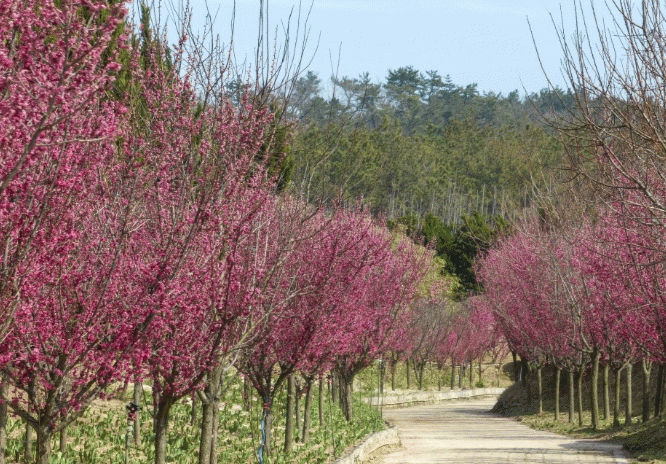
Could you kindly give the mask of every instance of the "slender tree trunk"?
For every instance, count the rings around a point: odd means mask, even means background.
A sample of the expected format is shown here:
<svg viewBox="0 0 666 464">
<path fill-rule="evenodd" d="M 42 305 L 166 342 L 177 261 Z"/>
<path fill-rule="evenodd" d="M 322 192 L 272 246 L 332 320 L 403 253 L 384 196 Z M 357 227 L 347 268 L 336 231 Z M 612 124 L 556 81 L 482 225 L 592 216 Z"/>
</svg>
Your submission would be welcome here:
<svg viewBox="0 0 666 464">
<path fill-rule="evenodd" d="M 199 451 L 199 464 L 212 464 L 211 460 L 214 455 L 216 458 L 216 434 L 217 430 L 216 423 L 217 412 L 219 408 L 220 392 L 221 381 L 224 370 L 222 366 L 218 365 L 208 373 L 206 386 L 201 393 L 201 421 Z"/>
<path fill-rule="evenodd" d="M 133 438 L 134 446 L 137 450 L 141 445 L 141 422 L 140 411 L 137 411 L 134 418 L 133 431 Z M 143 391 L 143 385 L 139 382 L 135 382 L 133 386 L 133 401 L 136 405 L 140 405 L 142 397 Z"/>
<path fill-rule="evenodd" d="M 303 390 L 299 386 L 297 381 L 295 385 L 294 406 L 294 430 L 293 434 L 294 442 L 298 442 L 301 429 L 301 410 L 300 408 L 301 404 L 300 398 Z"/>
<path fill-rule="evenodd" d="M 478 366 L 478 375 L 479 381 L 481 384 L 482 380 L 482 363 L 481 359 L 479 359 Z"/>
<path fill-rule="evenodd" d="M 657 377 L 657 382 L 655 394 L 654 411 L 655 417 L 661 417 L 661 410 L 663 394 L 664 384 L 664 371 L 666 366 L 662 364 L 659 364 L 658 372 Z"/>
<path fill-rule="evenodd" d="M 170 409 L 176 400 L 170 397 L 165 397 L 155 406 L 155 419 L 154 423 L 155 443 L 155 457 L 154 464 L 166 464 L 166 450 L 168 427 L 168 421 Z"/>
<path fill-rule="evenodd" d="M 36 460 L 36 464 L 49 464 L 52 447 L 51 439 L 53 434 L 48 430 L 42 427 L 37 427 L 37 443 Z"/>
<path fill-rule="evenodd" d="M 520 379 L 520 367 L 518 363 L 517 356 L 517 354 L 514 350 L 510 353 L 512 354 L 513 362 L 514 379 L 514 383 L 518 382 Z"/>
<path fill-rule="evenodd" d="M 599 373 L 600 354 L 596 346 L 593 351 L 593 360 L 591 384 L 590 394 L 591 396 L 591 417 L 592 427 L 594 430 L 598 430 L 600 426 L 599 421 L 599 397 L 598 393 Z"/>
<path fill-rule="evenodd" d="M 542 368 L 540 364 L 537 368 L 537 385 L 538 407 L 538 412 L 539 414 L 543 414 L 543 401 L 542 378 Z"/>
<path fill-rule="evenodd" d="M 474 369 L 473 368 L 473 364 L 470 360 L 469 367 L 469 374 L 470 388 L 472 388 L 474 387 L 473 378 L 473 373 Z"/>
<path fill-rule="evenodd" d="M 574 418 L 575 401 L 574 382 L 574 371 L 570 368 L 568 371 L 569 398 L 568 422 L 573 424 Z"/>
<path fill-rule="evenodd" d="M 452 359 L 451 366 L 451 373 L 450 384 L 450 388 L 452 391 L 455 387 L 455 375 L 456 369 L 455 371 L 456 366 L 454 361 Z"/>
<path fill-rule="evenodd" d="M 397 361 L 392 361 L 391 364 L 391 390 L 394 391 L 395 391 L 395 385 L 396 369 Z"/>
<path fill-rule="evenodd" d="M 528 370 L 529 366 L 528 366 L 527 362 L 524 363 L 523 382 L 523 387 L 527 389 L 527 395 L 529 403 L 531 404 L 533 395 L 531 383 L 528 380 Z"/>
<path fill-rule="evenodd" d="M 555 403 L 554 420 L 559 422 L 560 408 L 560 389 L 561 371 L 561 367 L 556 367 L 555 384 Z"/>
<path fill-rule="evenodd" d="M 207 401 L 202 403 L 202 411 L 201 424 L 200 439 L 199 460 L 199 464 L 210 464 L 210 459 L 212 444 L 213 409 Z"/>
<path fill-rule="evenodd" d="M 210 464 L 218 464 L 217 447 L 217 439 L 219 427 L 219 399 L 220 386 L 218 385 L 216 400 L 211 403 L 212 415 L 211 439 L 210 452 Z"/>
<path fill-rule="evenodd" d="M 319 379 L 319 385 L 318 400 L 319 406 L 318 410 L 319 420 L 319 426 L 322 427 L 325 425 L 324 416 L 324 387 L 325 389 L 324 378 L 322 374 Z"/>
<path fill-rule="evenodd" d="M 462 388 L 462 381 L 465 377 L 466 371 L 465 373 L 465 368 L 468 364 L 462 363 L 458 368 L 458 388 Z"/>
<path fill-rule="evenodd" d="M 269 457 L 271 453 L 271 434 L 273 417 L 272 414 L 272 404 L 264 399 L 264 409 L 262 415 L 262 444 L 260 448 L 259 454 L 264 458 Z"/>
<path fill-rule="evenodd" d="M 66 452 L 67 434 L 67 429 L 68 428 L 64 427 L 60 430 L 59 437 L 59 451 L 64 454 Z"/>
<path fill-rule="evenodd" d="M 385 383 L 386 371 L 385 367 L 385 363 L 381 362 L 380 363 L 379 367 L 380 375 L 380 386 L 379 384 L 380 390 L 380 395 L 384 395 Z"/>
<path fill-rule="evenodd" d="M 407 391 L 408 389 L 409 391 L 411 382 L 410 381 L 410 372 L 409 361 L 408 357 L 405 361 L 406 371 L 406 375 Z"/>
<path fill-rule="evenodd" d="M 608 420 L 610 417 L 610 410 L 609 377 L 609 366 L 607 362 L 603 367 L 603 394 L 604 398 L 603 416 L 604 420 Z"/>
<path fill-rule="evenodd" d="M 341 408 L 344 416 L 347 422 L 352 422 L 353 418 L 353 405 L 352 401 L 353 395 L 353 375 L 345 374 L 347 375 L 341 375 L 340 379 L 341 383 L 340 387 L 342 392 L 341 399 Z"/>
<path fill-rule="evenodd" d="M 7 429 L 8 411 L 7 404 L 4 400 L 0 404 L 0 464 L 6 464 L 5 456 L 7 440 Z M 0 398 L 6 398 L 8 394 L 8 388 L 6 383 L 0 383 Z"/>
<path fill-rule="evenodd" d="M 25 448 L 24 457 L 26 462 L 30 462 L 34 460 L 32 451 L 33 435 L 33 428 L 30 424 L 26 423 L 25 432 Z"/>
<path fill-rule="evenodd" d="M 197 392 L 193 392 L 191 396 L 190 424 L 193 428 L 196 425 L 198 416 L 198 408 L 199 396 Z"/>
<path fill-rule="evenodd" d="M 301 437 L 301 442 L 304 443 L 308 442 L 311 422 L 311 414 L 313 394 L 314 377 L 307 377 L 306 380 L 306 391 L 304 408 L 303 419 L 303 425 Z"/>
<path fill-rule="evenodd" d="M 620 423 L 619 419 L 620 415 L 621 390 L 621 374 L 622 368 L 614 369 L 615 375 L 615 400 L 613 410 L 613 427 L 619 427 Z"/>
<path fill-rule="evenodd" d="M 583 370 L 582 365 L 577 374 L 577 381 L 578 409 L 578 413 L 579 421 L 578 419 L 579 426 L 583 426 L 583 381 L 582 383 L 583 377 Z"/>
<path fill-rule="evenodd" d="M 633 367 L 631 363 L 628 363 L 626 367 L 626 390 L 625 413 L 625 425 L 631 425 L 632 423 L 633 404 L 632 399 L 632 373 Z"/>
<path fill-rule="evenodd" d="M 521 379 L 523 387 L 528 387 L 529 389 L 529 384 L 527 380 L 529 367 L 527 361 L 521 357 Z"/>
<path fill-rule="evenodd" d="M 295 388 L 296 390 L 295 382 L 295 378 L 294 374 L 288 375 L 287 384 L 286 418 L 285 427 L 285 431 L 284 452 L 286 453 L 292 451 L 294 438 L 294 426 L 295 404 Z"/>
<path fill-rule="evenodd" d="M 339 381 L 338 377 L 339 377 L 335 371 L 331 373 L 331 401 L 335 404 L 339 404 Z"/>
<path fill-rule="evenodd" d="M 642 361 L 643 381 L 642 390 L 642 421 L 647 422 L 650 418 L 650 379 L 652 364 L 652 362 L 644 358 Z"/>
</svg>

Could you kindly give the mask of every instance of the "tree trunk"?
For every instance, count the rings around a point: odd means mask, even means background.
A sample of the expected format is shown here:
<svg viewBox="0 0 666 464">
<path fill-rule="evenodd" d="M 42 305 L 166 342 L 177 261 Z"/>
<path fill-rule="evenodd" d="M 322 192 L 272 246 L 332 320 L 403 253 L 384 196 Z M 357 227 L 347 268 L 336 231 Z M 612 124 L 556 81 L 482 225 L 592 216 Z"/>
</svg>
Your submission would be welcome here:
<svg viewBox="0 0 666 464">
<path fill-rule="evenodd" d="M 650 418 L 650 378 L 652 365 L 651 361 L 644 358 L 642 361 L 643 378 L 642 393 L 642 421 L 647 422 Z"/>
<path fill-rule="evenodd" d="M 458 383 L 458 388 L 461 389 L 462 387 L 463 378 L 465 377 L 466 371 L 466 365 L 467 364 L 463 363 L 459 366 Z"/>
<path fill-rule="evenodd" d="M 341 397 L 341 408 L 344 416 L 347 422 L 352 422 L 353 416 L 353 405 L 352 401 L 353 395 L 353 375 L 341 375 L 340 380 L 340 386 L 342 394 Z"/>
<path fill-rule="evenodd" d="M 331 373 L 331 401 L 335 404 L 339 404 L 339 384 L 337 372 L 336 373 L 335 371 Z"/>
<path fill-rule="evenodd" d="M 406 376 L 407 390 L 411 389 L 410 388 L 410 376 L 409 359 L 407 359 L 405 360 L 406 370 Z"/>
<path fill-rule="evenodd" d="M 169 397 L 161 399 L 155 408 L 155 419 L 154 423 L 155 443 L 155 457 L 154 464 L 166 464 L 166 450 L 169 412 L 171 407 L 174 403 L 176 399 Z"/>
<path fill-rule="evenodd" d="M 470 388 L 472 388 L 474 387 L 473 378 L 473 373 L 474 369 L 473 368 L 473 364 L 470 360 L 469 367 L 469 374 Z"/>
<path fill-rule="evenodd" d="M 573 424 L 574 418 L 575 401 L 574 382 L 574 372 L 571 368 L 568 371 L 569 397 L 569 401 L 568 422 Z"/>
<path fill-rule="evenodd" d="M 25 447 L 24 456 L 26 462 L 30 462 L 34 460 L 32 451 L 33 435 L 33 428 L 30 424 L 26 423 L 25 432 Z"/>
<path fill-rule="evenodd" d="M 52 433 L 50 430 L 43 427 L 37 427 L 37 439 L 36 464 L 49 464 L 51 452 L 52 442 L 51 444 Z"/>
<path fill-rule="evenodd" d="M 192 427 L 196 426 L 198 413 L 197 414 L 199 398 L 197 391 L 191 394 L 191 401 L 190 420 L 190 424 Z"/>
<path fill-rule="evenodd" d="M 531 404 L 533 395 L 532 394 L 532 386 L 530 382 L 528 380 L 528 372 L 529 366 L 526 360 L 523 364 L 524 369 L 523 374 L 523 384 L 522 382 L 523 387 L 527 389 L 527 395 L 529 403 Z"/>
<path fill-rule="evenodd" d="M 591 416 L 592 428 L 597 431 L 600 428 L 599 419 L 599 397 L 598 393 L 599 373 L 599 369 L 600 355 L 599 350 L 595 347 L 593 351 L 593 360 L 591 384 L 590 394 L 591 396 Z"/>
<path fill-rule="evenodd" d="M 270 456 L 271 452 L 271 437 L 272 421 L 273 419 L 271 410 L 272 408 L 272 402 L 268 399 L 264 399 L 264 403 L 261 424 L 261 441 L 258 453 L 260 462 L 264 462 L 263 459 Z"/>
<path fill-rule="evenodd" d="M 213 409 L 208 402 L 202 402 L 202 412 L 200 437 L 199 464 L 210 464 L 210 452 L 212 445 L 212 433 L 213 413 Z"/>
<path fill-rule="evenodd" d="M 660 364 L 658 369 L 657 382 L 655 394 L 654 411 L 655 417 L 661 417 L 661 410 L 663 394 L 664 384 L 664 372 L 666 365 Z"/>
<path fill-rule="evenodd" d="M 301 437 L 301 442 L 304 443 L 308 442 L 311 420 L 311 414 L 313 394 L 314 377 L 307 377 L 306 380 L 306 392 L 304 408 L 303 419 L 303 425 Z"/>
<path fill-rule="evenodd" d="M 538 407 L 538 412 L 539 414 L 543 414 L 543 401 L 542 378 L 542 368 L 540 364 L 537 368 L 537 385 Z"/>
<path fill-rule="evenodd" d="M 631 363 L 628 363 L 626 367 L 626 390 L 625 413 L 625 425 L 631 425 L 632 423 L 633 402 L 632 401 L 632 373 L 633 367 Z"/>
<path fill-rule="evenodd" d="M 559 422 L 560 408 L 560 389 L 561 371 L 561 367 L 556 367 L 555 384 L 555 403 L 554 420 Z"/>
<path fill-rule="evenodd" d="M 386 372 L 385 367 L 385 363 L 381 362 L 381 359 L 380 361 L 379 368 L 380 374 L 379 379 L 380 377 L 380 382 L 379 387 L 380 393 L 383 397 L 385 385 L 385 376 Z"/>
<path fill-rule="evenodd" d="M 284 452 L 287 453 L 293 450 L 294 432 L 295 399 L 295 391 L 296 388 L 295 383 L 295 378 L 294 374 L 288 375 L 287 384 L 286 418 L 285 427 L 285 431 Z"/>
<path fill-rule="evenodd" d="M 517 354 L 514 350 L 510 353 L 512 354 L 513 362 L 514 379 L 514 383 L 518 382 L 520 378 L 520 373 L 519 366 L 517 358 Z"/>
<path fill-rule="evenodd" d="M 609 366 L 607 362 L 603 368 L 603 389 L 604 401 L 603 416 L 604 420 L 608 420 L 610 417 L 610 405 L 609 382 Z"/>
<path fill-rule="evenodd" d="M 7 427 L 8 411 L 7 404 L 4 400 L 0 404 L 0 464 L 6 464 L 5 456 L 7 439 Z M 0 386 L 0 398 L 6 398 L 8 394 L 8 388 L 6 383 L 2 383 Z"/>
<path fill-rule="evenodd" d="M 218 385 L 217 391 L 217 395 L 211 405 L 212 413 L 211 441 L 210 450 L 210 464 L 218 464 L 217 447 L 216 448 L 219 426 L 219 403 L 220 399 L 219 395 L 220 389 L 220 385 Z"/>
<path fill-rule="evenodd" d="M 395 385 L 396 369 L 397 361 L 395 362 L 392 361 L 391 364 L 391 390 L 394 391 L 395 391 Z"/>
<path fill-rule="evenodd" d="M 59 451 L 64 454 L 66 452 L 67 434 L 67 429 L 68 428 L 64 427 L 60 430 L 59 437 Z"/>
<path fill-rule="evenodd" d="M 480 358 L 479 360 L 478 367 L 478 371 L 479 383 L 483 382 L 482 381 L 482 362 Z"/>
<path fill-rule="evenodd" d="M 319 417 L 319 426 L 322 427 L 325 425 L 324 416 L 324 378 L 322 374 L 319 380 L 319 388 L 318 397 L 319 409 L 318 413 Z"/>
<path fill-rule="evenodd" d="M 216 424 L 217 412 L 219 408 L 221 379 L 224 371 L 222 366 L 216 366 L 207 375 L 207 382 L 206 386 L 202 392 L 201 405 L 201 426 L 200 431 L 199 464 L 212 464 L 213 457 L 216 457 L 216 435 L 217 429 Z"/>
<path fill-rule="evenodd" d="M 582 389 L 583 372 L 582 365 L 577 374 L 577 381 L 578 409 L 578 413 L 579 421 L 578 419 L 579 426 L 583 426 L 583 387 Z"/>
<path fill-rule="evenodd" d="M 456 366 L 454 361 L 452 359 L 451 366 L 451 373 L 450 384 L 450 388 L 452 391 L 455 387 L 455 368 Z"/>
<path fill-rule="evenodd" d="M 615 401 L 613 409 L 613 426 L 618 427 L 620 426 L 619 418 L 620 416 L 621 387 L 621 374 L 622 368 L 617 368 L 619 369 L 615 369 Z"/>
<path fill-rule="evenodd" d="M 295 384 L 294 407 L 294 429 L 293 436 L 294 442 L 299 442 L 299 434 L 301 430 L 301 419 L 300 398 L 303 391 L 301 387 L 300 389 L 297 381 Z"/>
<path fill-rule="evenodd" d="M 140 411 L 137 411 L 134 418 L 133 430 L 133 434 L 134 448 L 139 449 L 141 445 L 141 432 L 140 428 L 141 424 Z M 136 405 L 140 405 L 142 397 L 143 391 L 143 385 L 139 382 L 135 382 L 133 388 L 133 401 Z"/>
</svg>

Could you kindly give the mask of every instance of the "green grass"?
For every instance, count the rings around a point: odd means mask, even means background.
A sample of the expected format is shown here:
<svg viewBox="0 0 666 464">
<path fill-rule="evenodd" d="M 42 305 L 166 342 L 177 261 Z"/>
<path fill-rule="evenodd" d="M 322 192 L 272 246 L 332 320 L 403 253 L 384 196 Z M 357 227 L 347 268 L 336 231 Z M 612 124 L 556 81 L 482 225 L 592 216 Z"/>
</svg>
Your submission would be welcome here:
<svg viewBox="0 0 666 464">
<path fill-rule="evenodd" d="M 296 443 L 292 452 L 283 453 L 285 414 L 285 393 L 280 393 L 275 401 L 272 448 L 273 452 L 270 458 L 263 461 L 267 464 L 310 464 L 330 462 L 367 435 L 384 427 L 377 411 L 361 401 L 359 392 L 354 405 L 354 420 L 350 425 L 346 422 L 338 406 L 330 403 L 327 394 L 325 404 L 325 420 L 323 425 L 318 423 L 318 410 L 317 391 L 315 391 L 312 412 L 312 424 L 309 441 L 305 443 Z M 54 451 L 51 464 L 121 464 L 125 462 L 125 437 L 127 430 L 125 404 L 130 401 L 128 397 L 113 401 L 100 401 L 86 411 L 84 415 L 68 428 L 68 439 L 66 453 L 59 453 L 57 440 L 53 444 Z M 240 382 L 233 379 L 222 400 L 217 447 L 219 463 L 257 463 L 256 451 L 259 447 L 259 424 L 262 405 L 258 398 L 252 397 L 249 410 L 243 407 Z M 179 402 L 171 410 L 167 451 L 167 463 L 196 464 L 199 444 L 199 428 L 190 424 L 191 405 Z M 135 464 L 153 462 L 154 456 L 150 394 L 146 392 L 146 403 L 141 411 L 142 435 L 141 446 L 137 449 L 130 449 L 128 462 Z M 9 463 L 20 463 L 24 452 L 24 425 L 10 416 L 8 428 L 7 458 Z"/>
<path fill-rule="evenodd" d="M 589 404 L 589 379 L 584 383 L 582 427 L 576 412 L 572 423 L 568 422 L 568 387 L 563 374 L 562 378 L 559 421 L 554 419 L 554 409 L 553 377 L 552 372 L 544 372 L 543 382 L 544 412 L 539 415 L 536 397 L 536 383 L 533 376 L 530 382 L 533 398 L 528 398 L 526 388 L 518 384 L 511 385 L 499 399 L 494 411 L 520 421 L 536 429 L 549 431 L 579 438 L 591 438 L 610 441 L 620 444 L 635 458 L 641 462 L 645 462 L 666 464 L 666 419 L 654 417 L 644 423 L 641 419 L 642 401 L 642 374 L 635 366 L 632 385 L 633 398 L 632 425 L 624 426 L 624 403 L 621 404 L 620 426 L 613 426 L 612 415 L 614 383 L 611 375 L 611 406 L 610 417 L 606 419 L 600 418 L 599 430 L 594 430 L 591 425 L 591 416 Z M 599 388 L 601 414 L 603 414 L 603 390 Z M 625 386 L 622 385 L 621 398 L 625 397 Z M 656 375 L 652 374 L 650 381 L 654 382 Z M 510 370 L 510 365 L 506 365 L 506 370 Z M 655 400 L 652 396 L 651 403 Z"/>
</svg>

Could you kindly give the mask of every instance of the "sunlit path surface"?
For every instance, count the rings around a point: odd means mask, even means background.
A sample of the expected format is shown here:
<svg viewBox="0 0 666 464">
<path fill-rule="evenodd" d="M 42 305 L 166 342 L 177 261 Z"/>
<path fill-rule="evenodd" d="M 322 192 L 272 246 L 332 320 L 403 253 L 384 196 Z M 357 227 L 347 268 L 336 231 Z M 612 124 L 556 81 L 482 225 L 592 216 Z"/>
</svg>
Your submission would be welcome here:
<svg viewBox="0 0 666 464">
<path fill-rule="evenodd" d="M 548 432 L 536 431 L 516 421 L 494 415 L 488 412 L 493 406 L 495 398 L 437 404 L 384 411 L 384 417 L 397 426 L 404 449 L 383 456 L 377 462 L 382 464 L 433 463 L 488 464 L 511 463 L 629 463 L 628 459 L 620 446 L 591 440 L 575 440 Z"/>
</svg>

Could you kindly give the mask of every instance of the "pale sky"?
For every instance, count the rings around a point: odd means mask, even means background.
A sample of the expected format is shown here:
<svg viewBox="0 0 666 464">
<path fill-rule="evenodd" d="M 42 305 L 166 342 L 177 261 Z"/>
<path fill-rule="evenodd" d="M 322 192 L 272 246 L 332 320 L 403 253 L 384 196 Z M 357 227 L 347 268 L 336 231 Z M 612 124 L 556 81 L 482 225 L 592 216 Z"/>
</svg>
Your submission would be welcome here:
<svg viewBox="0 0 666 464">
<path fill-rule="evenodd" d="M 480 92 L 494 91 L 506 94 L 517 88 L 523 96 L 523 87 L 530 93 L 548 86 L 539 64 L 528 24 L 529 17 L 536 43 L 549 76 L 557 85 L 566 86 L 560 72 L 561 49 L 550 16 L 551 12 L 559 26 L 561 5 L 565 27 L 571 33 L 574 27 L 574 5 L 572 0 L 562 2 L 555 0 L 467 0 L 463 1 L 441 0 L 314 0 L 309 20 L 310 34 L 308 56 L 315 55 L 308 69 L 317 72 L 324 82 L 332 75 L 331 57 L 335 68 L 338 64 L 338 53 L 340 49 L 338 76 L 356 77 L 367 71 L 374 82 L 384 81 L 388 70 L 410 65 L 419 71 L 436 70 L 443 76 L 449 75 L 454 83 L 461 86 L 477 82 Z M 235 48 L 239 59 L 251 53 L 256 41 L 258 22 L 259 0 L 236 0 Z M 298 14 L 298 2 L 291 0 L 268 0 L 270 28 L 286 23 L 293 6 L 292 34 Z M 210 11 L 218 10 L 216 28 L 224 42 L 228 42 L 233 0 L 209 0 Z M 204 0 L 192 0 L 195 14 L 194 25 L 202 21 L 205 14 Z M 594 2 L 599 14 L 605 14 L 607 10 L 603 2 Z M 305 16 L 310 6 L 310 1 L 303 1 L 301 15 Z M 589 12 L 589 3 L 584 0 L 585 8 Z M 314 49 L 319 38 L 317 53 Z"/>
</svg>

